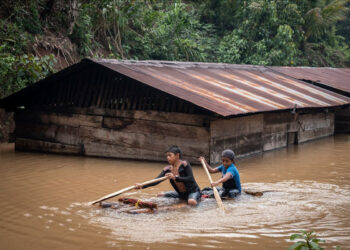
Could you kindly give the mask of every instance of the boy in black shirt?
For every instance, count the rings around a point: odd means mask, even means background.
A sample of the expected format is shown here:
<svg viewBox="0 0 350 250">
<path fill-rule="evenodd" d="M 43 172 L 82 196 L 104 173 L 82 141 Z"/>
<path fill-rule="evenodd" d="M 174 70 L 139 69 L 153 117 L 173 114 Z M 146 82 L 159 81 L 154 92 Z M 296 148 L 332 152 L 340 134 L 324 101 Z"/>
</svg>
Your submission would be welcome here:
<svg viewBox="0 0 350 250">
<path fill-rule="evenodd" d="M 158 195 L 161 196 L 175 198 L 179 198 L 187 201 L 188 205 L 194 206 L 198 204 L 201 198 L 200 189 L 194 178 L 191 166 L 187 161 L 181 160 L 181 150 L 176 146 L 172 146 L 166 151 L 167 160 L 170 165 L 166 166 L 157 177 L 158 178 L 165 176 L 167 176 L 169 180 L 175 191 L 162 193 Z M 135 184 L 137 189 L 142 188 L 148 188 L 148 187 L 157 185 L 161 182 L 150 184 L 142 187 L 137 183 Z"/>
</svg>

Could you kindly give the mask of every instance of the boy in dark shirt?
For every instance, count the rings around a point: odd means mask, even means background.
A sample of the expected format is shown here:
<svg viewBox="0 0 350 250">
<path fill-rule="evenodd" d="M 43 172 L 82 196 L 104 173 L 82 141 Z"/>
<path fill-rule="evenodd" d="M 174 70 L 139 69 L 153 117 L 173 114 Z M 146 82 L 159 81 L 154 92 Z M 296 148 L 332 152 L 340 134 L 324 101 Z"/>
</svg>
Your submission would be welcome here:
<svg viewBox="0 0 350 250">
<path fill-rule="evenodd" d="M 158 196 L 160 196 L 175 198 L 179 198 L 187 201 L 188 205 L 194 206 L 198 204 L 201 198 L 200 189 L 194 178 L 191 166 L 187 161 L 181 160 L 181 150 L 176 146 L 172 146 L 166 151 L 167 160 L 170 165 L 166 166 L 157 177 L 158 178 L 165 176 L 167 176 L 169 180 L 175 191 L 162 193 Z M 161 182 L 150 184 L 142 187 L 137 183 L 135 184 L 137 189 L 142 188 L 148 188 L 148 187 L 157 185 Z"/>
<path fill-rule="evenodd" d="M 233 198 L 237 196 L 237 195 L 241 193 L 241 189 L 240 176 L 238 171 L 234 163 L 234 158 L 235 156 L 233 151 L 229 149 L 222 151 L 222 163 L 219 167 L 213 168 L 205 161 L 204 157 L 200 157 L 200 159 L 203 159 L 209 172 L 214 173 L 222 172 L 222 178 L 212 183 L 212 186 L 216 186 L 222 183 L 223 185 L 223 189 L 219 191 L 221 197 L 226 197 Z"/>
</svg>

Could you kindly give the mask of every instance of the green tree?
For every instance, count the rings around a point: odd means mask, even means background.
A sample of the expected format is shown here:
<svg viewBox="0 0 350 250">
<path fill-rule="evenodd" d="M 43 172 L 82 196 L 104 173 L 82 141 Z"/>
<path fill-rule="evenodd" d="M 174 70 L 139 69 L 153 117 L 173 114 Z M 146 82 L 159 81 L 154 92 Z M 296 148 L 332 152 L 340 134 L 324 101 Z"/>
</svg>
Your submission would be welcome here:
<svg viewBox="0 0 350 250">
<path fill-rule="evenodd" d="M 165 10 L 151 10 L 146 18 L 148 19 L 148 26 L 143 30 L 144 35 L 138 38 L 141 44 L 141 49 L 143 54 L 142 58 L 148 59 L 169 60 L 202 61 L 212 60 L 214 56 L 215 41 L 215 37 L 211 34 L 213 30 L 211 25 L 204 25 L 199 22 L 199 17 L 194 8 L 185 4 L 180 1 L 176 1 Z"/>
<path fill-rule="evenodd" d="M 219 45 L 218 54 L 219 61 L 230 63 L 259 64 L 266 65 L 292 65 L 296 63 L 299 54 L 298 45 L 302 38 L 303 33 L 299 30 L 303 23 L 303 19 L 298 9 L 297 5 L 293 4 L 288 1 L 280 1 L 272 2 L 268 0 L 252 0 L 246 2 L 246 6 L 243 6 L 237 21 L 240 25 L 231 32 L 224 36 Z"/>
<path fill-rule="evenodd" d="M 346 44 L 345 39 L 341 36 L 336 34 L 336 24 L 340 21 L 345 20 L 348 15 L 349 9 L 345 6 L 350 0 L 334 0 L 332 1 L 318 1 L 314 6 L 314 8 L 307 10 L 304 17 L 305 19 L 305 23 L 303 27 L 305 34 L 303 42 L 301 47 L 305 55 L 305 61 L 302 63 L 313 66 L 344 66 L 345 62 L 350 60 L 349 54 L 350 54 L 348 46 Z"/>
</svg>

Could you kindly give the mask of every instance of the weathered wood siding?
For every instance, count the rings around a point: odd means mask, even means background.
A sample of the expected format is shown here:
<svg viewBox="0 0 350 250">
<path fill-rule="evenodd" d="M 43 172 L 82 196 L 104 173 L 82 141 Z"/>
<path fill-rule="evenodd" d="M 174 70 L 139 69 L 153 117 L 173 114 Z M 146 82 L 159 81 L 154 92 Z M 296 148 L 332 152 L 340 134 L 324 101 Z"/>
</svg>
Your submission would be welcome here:
<svg viewBox="0 0 350 250">
<path fill-rule="evenodd" d="M 99 109 L 79 109 L 79 114 L 63 113 L 55 113 L 47 111 L 25 111 L 17 112 L 15 117 L 16 123 L 16 149 L 60 153 L 78 154 L 92 156 L 147 160 L 164 161 L 166 149 L 172 145 L 178 145 L 182 150 L 184 154 L 183 158 L 187 159 L 192 162 L 197 162 L 200 155 L 209 156 L 209 124 L 206 117 L 197 115 L 146 111 L 119 111 L 109 112 Z"/>
<path fill-rule="evenodd" d="M 331 135 L 334 133 L 334 112 L 327 113 L 321 112 L 306 114 L 292 114 L 289 112 L 274 112 L 272 113 L 266 113 L 242 117 L 227 119 L 223 119 L 211 122 L 210 161 L 213 163 L 219 163 L 221 160 L 221 153 L 224 149 L 229 148 L 233 149 L 238 157 L 245 156 L 255 153 L 258 153 L 284 147 Z"/>
<path fill-rule="evenodd" d="M 328 113 L 321 113 L 309 114 L 301 115 L 299 118 L 299 124 L 300 124 L 298 132 L 298 143 L 306 142 L 307 141 L 324 137 L 334 134 L 334 114 L 335 113 L 332 112 Z"/>
<path fill-rule="evenodd" d="M 222 119 L 215 121 L 211 122 L 210 130 L 211 134 L 210 151 L 210 163 L 217 163 L 221 161 L 221 153 L 224 149 L 229 148 L 235 151 L 236 155 L 242 156 L 253 153 L 261 152 L 261 141 L 263 130 L 263 114 L 258 114 L 260 115 L 255 115 L 236 118 L 228 119 Z"/>
<path fill-rule="evenodd" d="M 47 111 L 25 111 L 17 112 L 15 116 L 16 124 L 16 149 L 60 153 L 77 154 L 89 156 L 112 157 L 123 159 L 133 159 L 161 161 L 165 161 L 165 150 L 171 145 L 179 145 L 183 151 L 184 157 L 193 163 L 198 163 L 198 156 L 210 156 L 211 163 L 220 163 L 220 156 L 222 151 L 227 148 L 233 149 L 238 157 L 285 147 L 334 134 L 334 111 L 326 112 L 319 111 L 314 113 L 300 114 L 293 114 L 289 112 L 272 112 L 228 119 L 213 119 L 210 122 L 209 117 L 202 115 L 149 111 L 124 111 L 87 108 L 89 109 L 79 109 L 75 108 L 66 113 Z"/>
<path fill-rule="evenodd" d="M 348 107 L 345 107 L 336 111 L 335 116 L 335 132 L 338 133 L 350 133 L 350 106 L 346 106 Z"/>
</svg>

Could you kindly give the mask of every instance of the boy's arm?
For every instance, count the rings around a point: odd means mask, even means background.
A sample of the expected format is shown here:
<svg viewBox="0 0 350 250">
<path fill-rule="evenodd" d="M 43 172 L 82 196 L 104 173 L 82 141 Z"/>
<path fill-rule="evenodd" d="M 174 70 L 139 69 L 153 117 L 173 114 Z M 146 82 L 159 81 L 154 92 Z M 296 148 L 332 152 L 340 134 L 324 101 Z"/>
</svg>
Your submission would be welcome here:
<svg viewBox="0 0 350 250">
<path fill-rule="evenodd" d="M 219 180 L 212 183 L 212 186 L 216 186 L 220 184 L 221 183 L 223 183 L 227 181 L 233 177 L 233 176 L 232 174 L 228 172 L 229 173 L 224 174 L 226 175 L 224 176 L 220 179 Z"/>
<path fill-rule="evenodd" d="M 212 168 L 207 162 L 204 157 L 202 157 L 201 155 L 200 160 L 203 159 L 205 164 L 205 165 L 210 173 L 217 173 L 220 171 L 216 168 Z"/>
<path fill-rule="evenodd" d="M 153 186 L 157 185 L 163 181 L 158 181 L 160 182 L 156 182 L 151 184 L 145 185 L 141 187 L 138 188 L 138 183 L 135 185 L 137 186 L 136 189 L 143 189 Z M 166 166 L 162 171 L 156 178 L 159 178 L 164 177 L 167 172 Z"/>
</svg>

